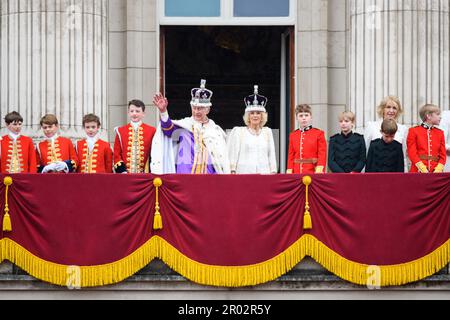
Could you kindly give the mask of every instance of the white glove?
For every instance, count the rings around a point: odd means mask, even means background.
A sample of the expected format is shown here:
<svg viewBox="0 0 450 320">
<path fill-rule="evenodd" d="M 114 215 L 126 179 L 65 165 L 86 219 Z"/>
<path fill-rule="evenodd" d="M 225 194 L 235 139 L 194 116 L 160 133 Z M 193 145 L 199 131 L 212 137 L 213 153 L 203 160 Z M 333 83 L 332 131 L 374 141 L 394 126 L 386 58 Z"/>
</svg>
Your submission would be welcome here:
<svg viewBox="0 0 450 320">
<path fill-rule="evenodd" d="M 52 163 L 47 165 L 43 168 L 42 173 L 46 173 L 56 171 L 56 163 Z"/>
<path fill-rule="evenodd" d="M 60 172 L 62 171 L 66 173 L 69 171 L 68 167 L 66 163 L 62 161 L 55 163 L 55 170 Z"/>
</svg>

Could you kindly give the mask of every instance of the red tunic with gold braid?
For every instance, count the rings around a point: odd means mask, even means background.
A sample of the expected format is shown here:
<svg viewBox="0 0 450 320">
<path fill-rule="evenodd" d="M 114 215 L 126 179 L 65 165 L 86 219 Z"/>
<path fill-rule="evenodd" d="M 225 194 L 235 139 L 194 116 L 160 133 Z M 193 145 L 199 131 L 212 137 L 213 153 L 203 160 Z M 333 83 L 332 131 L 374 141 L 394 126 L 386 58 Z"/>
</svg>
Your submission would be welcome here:
<svg viewBox="0 0 450 320">
<path fill-rule="evenodd" d="M 140 173 L 149 172 L 149 159 L 153 137 L 156 131 L 156 128 L 142 123 L 135 132 L 135 130 L 131 124 L 126 125 L 116 129 L 116 136 L 114 146 L 114 168 L 116 172 Z"/>
<path fill-rule="evenodd" d="M 109 144 L 103 140 L 99 139 L 95 144 L 91 152 L 89 149 L 88 144 L 86 139 L 82 139 L 77 142 L 77 147 L 78 161 L 79 165 L 77 171 L 81 173 L 112 173 L 112 152 L 111 148 Z"/>
<path fill-rule="evenodd" d="M 9 135 L 5 135 L 2 139 L 1 144 L 1 173 L 37 173 L 37 166 L 36 153 L 32 139 L 26 136 L 19 136 L 15 142 Z"/>
<path fill-rule="evenodd" d="M 326 167 L 327 149 L 324 131 L 309 126 L 301 130 L 297 130 L 291 133 L 289 139 L 288 164 L 287 169 L 287 173 L 309 173 L 307 174 L 318 172 L 323 173 Z"/>
<path fill-rule="evenodd" d="M 62 137 L 57 137 L 53 145 L 50 139 L 42 141 L 38 144 L 38 164 L 41 170 L 48 164 L 62 161 L 67 163 L 70 172 L 75 172 L 77 168 L 78 162 L 76 153 L 73 145 L 70 139 Z"/>
<path fill-rule="evenodd" d="M 407 152 L 412 164 L 409 172 L 419 172 L 419 167 L 427 169 L 421 172 L 434 172 L 432 171 L 442 172 L 446 161 L 446 153 L 444 132 L 440 129 L 426 124 L 421 125 L 409 129 L 407 140 Z"/>
</svg>

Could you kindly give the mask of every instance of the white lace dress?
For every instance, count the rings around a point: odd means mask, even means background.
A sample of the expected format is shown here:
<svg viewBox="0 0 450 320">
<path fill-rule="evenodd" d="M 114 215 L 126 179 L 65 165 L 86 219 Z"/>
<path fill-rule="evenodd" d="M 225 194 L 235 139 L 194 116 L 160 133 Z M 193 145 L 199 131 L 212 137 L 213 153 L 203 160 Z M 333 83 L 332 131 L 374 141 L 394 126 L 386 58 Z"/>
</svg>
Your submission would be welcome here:
<svg viewBox="0 0 450 320">
<path fill-rule="evenodd" d="M 274 140 L 271 128 L 264 127 L 258 134 L 251 133 L 248 127 L 235 127 L 228 136 L 227 143 L 230 161 L 231 171 L 234 171 L 238 174 L 268 174 L 277 172 L 277 166 Z"/>
</svg>

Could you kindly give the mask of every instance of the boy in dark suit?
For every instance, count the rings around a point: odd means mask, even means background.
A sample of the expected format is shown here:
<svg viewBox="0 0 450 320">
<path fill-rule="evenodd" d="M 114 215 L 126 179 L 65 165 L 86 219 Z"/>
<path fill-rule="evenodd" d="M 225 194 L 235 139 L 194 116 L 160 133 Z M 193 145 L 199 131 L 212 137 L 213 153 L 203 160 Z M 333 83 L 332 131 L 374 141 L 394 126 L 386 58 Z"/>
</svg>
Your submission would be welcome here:
<svg viewBox="0 0 450 320">
<path fill-rule="evenodd" d="M 404 172 L 404 159 L 402 147 L 402 144 L 395 140 L 394 139 L 398 128 L 394 119 L 384 119 L 381 125 L 382 138 L 379 138 L 371 141 L 367 157 L 366 172 Z"/>
</svg>

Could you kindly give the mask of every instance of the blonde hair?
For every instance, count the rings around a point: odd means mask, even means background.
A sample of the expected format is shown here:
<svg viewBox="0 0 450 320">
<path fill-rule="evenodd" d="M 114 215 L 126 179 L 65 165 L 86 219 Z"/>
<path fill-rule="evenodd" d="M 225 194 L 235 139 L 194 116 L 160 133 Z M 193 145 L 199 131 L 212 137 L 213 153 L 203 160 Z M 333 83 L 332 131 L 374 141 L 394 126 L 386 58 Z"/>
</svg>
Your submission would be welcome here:
<svg viewBox="0 0 450 320">
<path fill-rule="evenodd" d="M 380 118 L 383 119 L 384 111 L 388 102 L 391 101 L 395 102 L 397 104 L 398 110 L 398 111 L 395 118 L 397 120 L 402 113 L 403 113 L 403 109 L 399 99 L 398 97 L 391 95 L 389 95 L 382 100 L 377 108 L 377 113 Z"/>
<path fill-rule="evenodd" d="M 261 112 L 262 116 L 260 124 L 259 123 L 260 128 L 264 127 L 268 120 L 268 116 L 267 112 Z M 243 116 L 243 120 L 247 127 L 248 126 L 250 125 L 250 112 L 245 112 L 245 114 Z"/>
<path fill-rule="evenodd" d="M 426 116 L 436 112 L 437 113 L 439 114 L 440 112 L 440 108 L 437 106 L 433 104 L 426 104 L 420 108 L 419 111 L 419 115 L 422 121 L 426 121 Z"/>
<path fill-rule="evenodd" d="M 345 111 L 341 113 L 338 117 L 339 121 L 341 121 L 346 118 L 348 118 L 353 124 L 355 120 L 355 114 L 353 112 L 349 111 Z"/>
<path fill-rule="evenodd" d="M 300 113 L 302 112 L 311 114 L 312 116 L 312 111 L 310 106 L 306 104 L 300 104 L 302 105 L 297 105 L 295 108 L 295 114 L 296 116 Z"/>
</svg>

